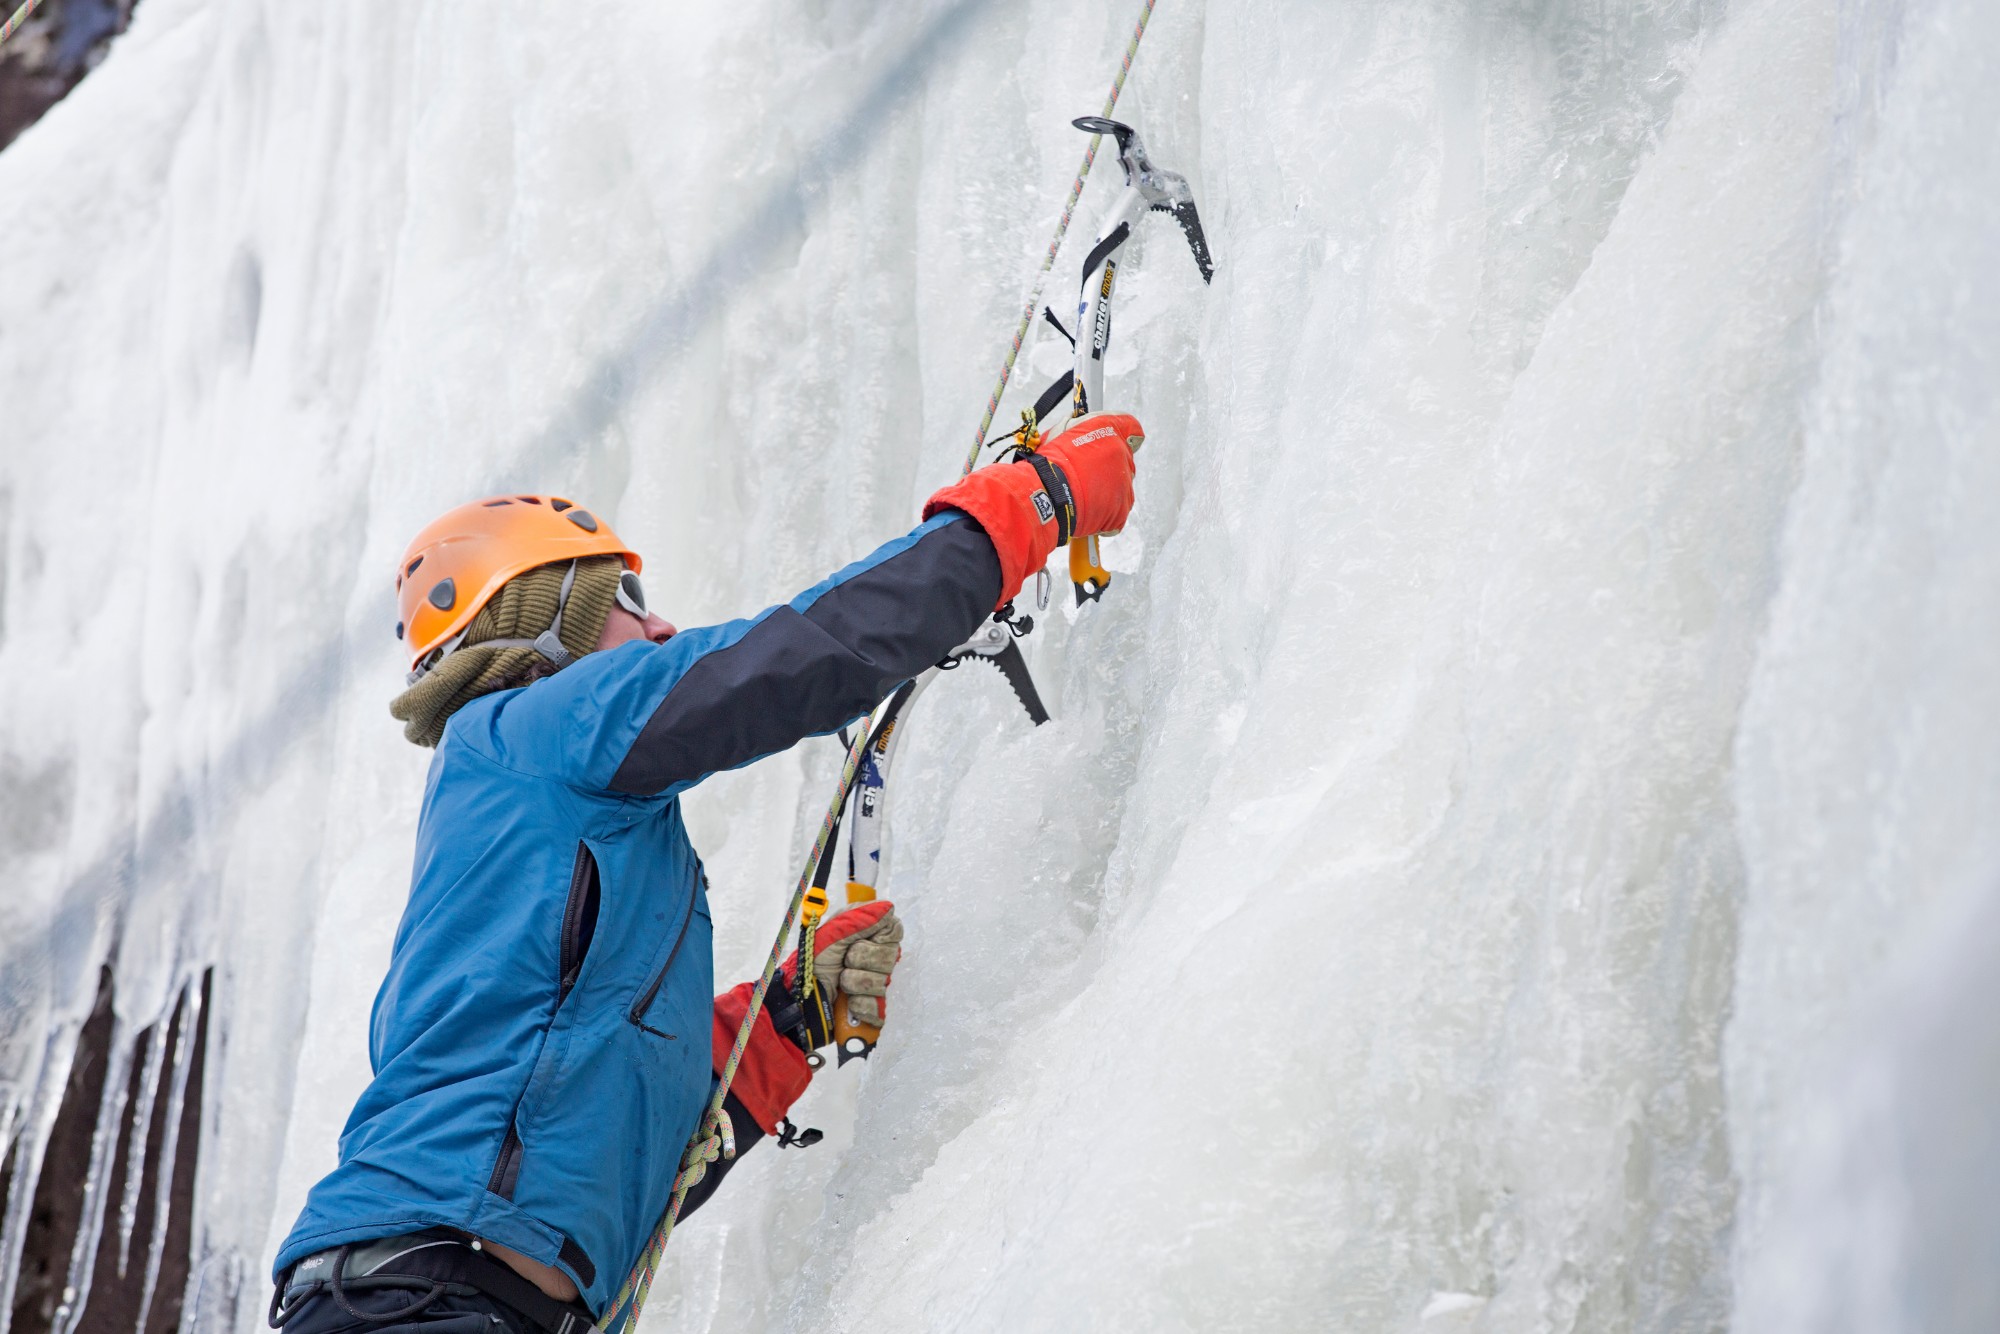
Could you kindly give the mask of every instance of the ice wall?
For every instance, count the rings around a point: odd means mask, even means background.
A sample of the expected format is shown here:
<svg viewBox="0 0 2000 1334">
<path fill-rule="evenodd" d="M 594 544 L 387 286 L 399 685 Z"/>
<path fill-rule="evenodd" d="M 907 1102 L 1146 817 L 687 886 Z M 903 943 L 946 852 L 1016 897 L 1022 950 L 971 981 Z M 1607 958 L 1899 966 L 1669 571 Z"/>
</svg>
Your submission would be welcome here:
<svg viewBox="0 0 2000 1334">
<path fill-rule="evenodd" d="M 1881 35 L 1884 69 L 1854 71 L 1873 82 L 1858 175 L 1818 323 L 1818 380 L 1807 404 L 1801 473 L 1784 537 L 1785 582 L 1773 606 L 1737 742 L 1736 807 L 1749 876 L 1728 1068 L 1740 1193 L 1741 1327 L 1762 1330 L 1977 1330 L 2000 1319 L 2000 1135 L 1988 1111 L 2000 1103 L 1995 982 L 2000 970 L 2000 752 L 1992 745 L 2000 706 L 2000 574 L 1992 523 L 2000 482 L 2000 216 L 2000 12 L 1985 4 L 1915 6 L 1900 27 L 1867 13 L 1849 31 L 1862 53 Z"/>
<path fill-rule="evenodd" d="M 1028 652 L 1058 721 L 1031 733 L 995 677 L 964 670 L 929 695 L 906 747 L 891 888 L 913 932 L 885 1047 L 815 1090 L 800 1117 L 831 1132 L 810 1154 L 760 1152 L 674 1241 L 647 1322 L 654 1329 L 1970 1330 L 1991 1328 L 1995 952 L 1995 538 L 1995 14 L 1979 0 L 1554 0 L 1544 3 L 1161 1 L 1120 109 L 1197 189 L 1220 268 L 1205 290 L 1170 228 L 1143 237 L 1126 272 L 1109 392 L 1149 424 L 1136 523 L 1110 550 L 1121 579 L 1102 606 L 1046 617 Z M 0 159 L 0 873 L 0 1115 L 35 1161 L 102 958 L 114 960 L 126 1040 L 215 963 L 191 1324 L 245 1330 L 259 1322 L 268 1260 L 365 1077 L 364 1020 L 401 901 L 424 756 L 397 739 L 387 574 L 411 531 L 468 494 L 532 487 L 586 497 L 647 554 L 650 596 L 683 625 L 763 606 L 901 527 L 956 468 L 1082 144 L 1067 119 L 1098 107 L 1138 5 L 943 3 L 675 6 L 149 0 L 104 67 Z M 764 949 L 838 761 L 818 745 L 709 783 L 688 807 L 716 886 L 719 970 L 746 974 Z M 1061 365 L 1051 337 L 1030 348 L 1024 390 Z"/>
</svg>

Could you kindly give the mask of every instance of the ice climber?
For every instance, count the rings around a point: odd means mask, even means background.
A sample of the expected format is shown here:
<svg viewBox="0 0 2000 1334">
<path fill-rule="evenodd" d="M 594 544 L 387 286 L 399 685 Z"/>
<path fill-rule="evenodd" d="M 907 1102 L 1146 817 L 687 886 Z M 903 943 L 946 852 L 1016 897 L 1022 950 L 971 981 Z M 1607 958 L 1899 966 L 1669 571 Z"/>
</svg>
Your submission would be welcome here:
<svg viewBox="0 0 2000 1334">
<path fill-rule="evenodd" d="M 317 1183 L 275 1259 L 272 1322 L 296 1334 L 409 1329 L 577 1334 L 606 1308 L 661 1215 L 752 990 L 750 982 L 714 997 L 706 876 L 684 829 L 677 796 L 703 779 L 848 724 L 971 636 L 1067 538 L 1119 530 L 1131 509 L 1138 422 L 1119 413 L 1075 420 L 1033 459 L 984 467 L 929 499 L 922 524 L 790 600 L 749 619 L 680 632 L 646 607 L 638 557 L 592 512 L 550 495 L 504 495 L 453 509 L 417 535 L 397 570 L 401 635 L 412 654 L 409 687 L 391 706 L 411 742 L 435 748 L 423 796 L 412 885 L 370 1024 L 372 1078 L 347 1119 L 336 1168 Z M 830 917 L 817 930 L 817 997 L 796 995 L 796 955 L 773 986 L 725 1104 L 738 1153 L 775 1129 L 811 1079 L 807 1054 L 828 1042 L 834 1005 L 877 1023 L 903 933 L 891 903 L 877 900 Z M 711 1194 L 729 1164 L 712 1135 L 688 1160 L 690 1210 Z"/>
</svg>

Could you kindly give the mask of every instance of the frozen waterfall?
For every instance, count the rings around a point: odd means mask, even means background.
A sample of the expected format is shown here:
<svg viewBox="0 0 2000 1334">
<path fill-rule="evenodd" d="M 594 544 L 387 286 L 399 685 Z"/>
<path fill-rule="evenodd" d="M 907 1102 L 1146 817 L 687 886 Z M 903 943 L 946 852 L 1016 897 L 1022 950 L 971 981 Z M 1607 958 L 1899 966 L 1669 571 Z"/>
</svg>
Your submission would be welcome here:
<svg viewBox="0 0 2000 1334">
<path fill-rule="evenodd" d="M 1029 730 L 996 674 L 962 669 L 927 694 L 904 748 L 889 887 L 912 931 L 882 1050 L 820 1080 L 796 1116 L 829 1132 L 810 1153 L 759 1151 L 673 1240 L 644 1325 L 665 1330 L 1259 1330 L 1886 1334 L 2000 1329 L 2000 43 L 1992 0 L 1160 0 L 1118 111 L 1199 197 L 1219 272 L 1205 289 L 1170 225 L 1141 233 L 1125 270 L 1108 393 L 1148 424 L 1134 525 L 1106 547 L 1119 581 L 1100 605 L 1049 613 L 1025 650 L 1057 720 Z M 115 1278 L 202 1333 L 261 1329 L 269 1263 L 367 1075 L 366 1018 L 404 895 L 424 765 L 384 708 L 401 681 L 389 587 L 404 542 L 443 507 L 503 488 L 588 496 L 645 555 L 651 600 L 684 626 L 780 601 L 907 524 L 958 467 L 1084 143 L 1068 120 L 1099 108 L 1141 0 L 743 0 L 723 5 L 144 0 L 105 64 L 0 156 L 0 1131 L 9 1145 L 0 1330 L 40 1189 L 69 1195 L 77 1219 L 48 1279 L 61 1334 Z M 840 754 L 817 741 L 692 793 L 687 818 L 713 878 L 719 979 L 755 970 L 825 805 Z M 1117 174 L 1104 154 L 1050 285 L 1059 310 Z M 1000 412 L 1003 425 L 1064 365 L 1068 348 L 1042 325 Z M 63 1161 L 43 1156 L 70 1088 L 97 1133 Z M 186 1278 L 171 1267 L 166 1186 L 186 1159 Z"/>
</svg>

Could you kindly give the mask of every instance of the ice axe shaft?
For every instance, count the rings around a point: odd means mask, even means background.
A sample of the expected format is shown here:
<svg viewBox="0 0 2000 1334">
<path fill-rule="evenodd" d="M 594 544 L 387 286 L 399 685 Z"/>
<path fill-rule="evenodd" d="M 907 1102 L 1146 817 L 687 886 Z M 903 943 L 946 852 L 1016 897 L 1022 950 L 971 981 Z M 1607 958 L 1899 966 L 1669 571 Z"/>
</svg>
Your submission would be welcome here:
<svg viewBox="0 0 2000 1334">
<path fill-rule="evenodd" d="M 1120 253 L 1142 216 L 1150 210 L 1170 214 L 1181 227 L 1205 284 L 1213 279 L 1213 262 L 1189 184 L 1183 176 L 1155 167 L 1137 133 L 1129 126 L 1101 116 L 1085 116 L 1072 121 L 1075 127 L 1088 133 L 1114 137 L 1127 184 L 1108 214 L 1083 265 L 1078 306 L 1073 375 L 1072 418 L 1102 408 L 1104 363 L 1111 335 L 1112 302 Z M 1074 538 L 1069 545 L 1070 575 L 1078 605 L 1101 599 L 1112 578 L 1101 556 L 1097 535 Z"/>
<path fill-rule="evenodd" d="M 936 665 L 902 684 L 873 720 L 858 776 L 841 814 L 849 815 L 846 902 L 849 907 L 875 900 L 888 853 L 888 782 L 904 731 L 903 724 L 917 698 L 943 672 L 970 660 L 984 660 L 999 670 L 1036 726 L 1050 720 L 1013 634 L 1005 623 L 995 620 L 987 623 Z M 881 1027 L 853 1020 L 844 995 L 833 1005 L 833 1035 L 838 1064 L 869 1056 L 879 1039 Z M 823 887 L 830 877 L 832 849 L 830 844 L 815 872 L 815 884 Z"/>
</svg>

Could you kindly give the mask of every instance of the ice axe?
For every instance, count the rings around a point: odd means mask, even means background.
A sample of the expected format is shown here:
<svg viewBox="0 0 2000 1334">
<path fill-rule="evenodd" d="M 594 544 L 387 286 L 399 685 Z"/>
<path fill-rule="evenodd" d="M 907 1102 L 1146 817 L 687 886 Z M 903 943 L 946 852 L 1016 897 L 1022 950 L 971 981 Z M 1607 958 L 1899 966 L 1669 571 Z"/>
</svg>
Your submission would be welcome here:
<svg viewBox="0 0 2000 1334">
<path fill-rule="evenodd" d="M 967 662 L 986 662 L 999 671 L 1032 723 L 1038 727 L 1051 719 L 1034 684 L 1012 628 L 1005 622 L 991 621 L 933 666 L 902 684 L 878 711 L 869 727 L 867 746 L 840 815 L 848 821 L 848 876 L 845 896 L 849 907 L 874 900 L 886 868 L 890 781 L 909 709 L 938 676 Z M 880 1027 L 853 1020 L 844 997 L 833 1006 L 832 1032 L 839 1065 L 870 1055 L 879 1038 Z M 809 911 L 816 895 L 822 913 L 835 850 L 830 840 L 817 866 L 808 899 Z"/>
<path fill-rule="evenodd" d="M 1212 282 L 1214 264 L 1189 184 L 1183 176 L 1155 167 L 1136 131 L 1126 124 L 1097 115 L 1075 118 L 1073 126 L 1090 134 L 1114 136 L 1126 184 L 1109 212 L 1084 263 L 1081 276 L 1072 391 L 1072 417 L 1079 417 L 1102 406 L 1103 368 L 1111 332 L 1111 304 L 1119 254 L 1140 217 L 1149 211 L 1169 214 L 1178 223 L 1187 240 L 1204 283 Z M 1100 561 L 1097 535 L 1072 539 L 1069 545 L 1070 573 L 1078 605 L 1101 598 L 1112 578 Z"/>
</svg>

